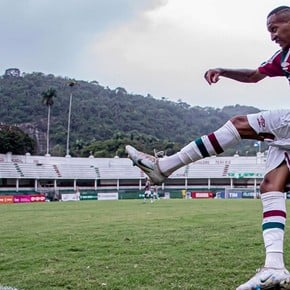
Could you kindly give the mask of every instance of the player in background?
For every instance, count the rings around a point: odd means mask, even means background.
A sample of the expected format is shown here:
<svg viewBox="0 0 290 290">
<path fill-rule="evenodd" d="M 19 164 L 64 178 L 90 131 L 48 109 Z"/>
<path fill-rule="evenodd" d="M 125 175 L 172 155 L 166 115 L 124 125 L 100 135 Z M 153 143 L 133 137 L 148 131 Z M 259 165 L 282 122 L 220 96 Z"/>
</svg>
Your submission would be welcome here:
<svg viewBox="0 0 290 290">
<path fill-rule="evenodd" d="M 153 201 L 161 199 L 159 197 L 158 190 L 158 186 L 159 185 L 155 184 L 153 190 Z"/>
<path fill-rule="evenodd" d="M 145 179 L 144 196 L 144 203 L 146 203 L 146 200 L 150 198 L 151 203 L 153 203 L 153 197 L 151 189 L 151 184 L 149 179 L 147 178 Z"/>
<path fill-rule="evenodd" d="M 154 184 L 161 184 L 171 174 L 176 170 L 190 163 L 212 155 L 218 155 L 228 148 L 235 146 L 242 139 L 250 139 L 269 142 L 269 152 L 267 158 L 265 175 L 260 187 L 262 205 L 263 209 L 262 222 L 262 230 L 266 256 L 264 265 L 255 275 L 246 282 L 238 287 L 237 290 L 265 289 L 279 287 L 283 289 L 290 289 L 290 275 L 285 267 L 283 251 L 284 239 L 284 232 L 286 220 L 286 204 L 284 194 L 286 185 L 289 180 L 290 154 L 290 109 L 283 109 L 233 117 L 220 128 L 215 131 L 194 140 L 172 156 L 161 158 L 149 155 L 139 151 L 130 145 L 126 145 L 126 150 L 133 163 L 145 172 Z M 256 69 L 231 69 L 221 68 L 209 69 L 205 74 L 206 81 L 211 85 L 216 83 L 223 77 L 246 83 L 256 83 L 267 77 L 285 76 L 290 83 L 290 6 L 280 6 L 271 11 L 267 17 L 267 28 L 270 34 L 271 40 L 278 44 L 281 49 L 274 54 L 271 58 Z"/>
</svg>

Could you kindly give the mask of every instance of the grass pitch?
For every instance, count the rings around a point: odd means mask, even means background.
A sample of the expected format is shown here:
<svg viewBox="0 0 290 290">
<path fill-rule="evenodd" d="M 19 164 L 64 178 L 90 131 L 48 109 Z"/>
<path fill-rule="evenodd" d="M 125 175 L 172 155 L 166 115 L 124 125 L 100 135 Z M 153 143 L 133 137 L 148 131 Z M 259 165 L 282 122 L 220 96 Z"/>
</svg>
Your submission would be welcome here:
<svg viewBox="0 0 290 290">
<path fill-rule="evenodd" d="M 238 285 L 247 280 L 264 261 L 264 249 L 261 230 L 261 220 L 262 212 L 260 200 L 159 200 L 152 204 L 143 204 L 141 200 L 122 200 L 118 201 L 88 201 L 0 205 L 0 285 L 23 290 L 103 289 L 162 290 L 166 289 L 219 290 L 235 289 Z M 290 247 L 287 243 L 290 230 L 287 225 L 285 240 L 285 262 L 290 259 Z"/>
</svg>

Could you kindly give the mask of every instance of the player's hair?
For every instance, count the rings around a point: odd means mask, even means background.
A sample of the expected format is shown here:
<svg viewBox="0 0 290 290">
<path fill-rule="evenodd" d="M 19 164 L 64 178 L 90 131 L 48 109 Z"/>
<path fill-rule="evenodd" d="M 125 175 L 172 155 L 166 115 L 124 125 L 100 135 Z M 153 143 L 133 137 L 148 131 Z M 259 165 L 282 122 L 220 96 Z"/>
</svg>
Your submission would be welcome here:
<svg viewBox="0 0 290 290">
<path fill-rule="evenodd" d="M 290 15 L 290 7 L 288 6 L 280 6 L 276 8 L 271 11 L 267 16 L 267 18 L 268 18 L 274 14 L 281 14 L 285 12 L 288 14 L 286 15 Z"/>
</svg>

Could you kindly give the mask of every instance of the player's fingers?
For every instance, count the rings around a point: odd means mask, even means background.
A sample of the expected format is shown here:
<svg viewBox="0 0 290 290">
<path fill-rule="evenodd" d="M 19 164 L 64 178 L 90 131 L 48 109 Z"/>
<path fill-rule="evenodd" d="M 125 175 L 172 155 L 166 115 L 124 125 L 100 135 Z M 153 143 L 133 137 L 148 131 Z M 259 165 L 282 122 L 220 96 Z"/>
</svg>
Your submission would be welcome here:
<svg viewBox="0 0 290 290">
<path fill-rule="evenodd" d="M 212 81 L 211 72 L 210 70 L 208 71 L 204 74 L 204 78 L 205 78 L 209 85 L 211 85 Z"/>
<path fill-rule="evenodd" d="M 206 80 L 208 83 L 208 84 L 212 85 L 210 84 L 215 83 L 219 80 L 219 72 L 212 70 L 210 70 L 206 72 L 204 76 Z"/>
<path fill-rule="evenodd" d="M 215 83 L 219 81 L 219 73 L 215 73 L 212 78 L 212 82 Z"/>
</svg>

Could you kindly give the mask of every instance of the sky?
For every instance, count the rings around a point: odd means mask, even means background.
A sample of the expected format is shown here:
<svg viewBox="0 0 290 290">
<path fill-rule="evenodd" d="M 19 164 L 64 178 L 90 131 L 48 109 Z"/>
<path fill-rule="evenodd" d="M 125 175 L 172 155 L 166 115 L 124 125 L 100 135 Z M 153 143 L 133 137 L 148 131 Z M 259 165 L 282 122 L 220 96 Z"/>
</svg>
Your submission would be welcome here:
<svg viewBox="0 0 290 290">
<path fill-rule="evenodd" d="M 271 10 L 280 5 L 290 5 L 290 1 L 270 0 L 151 0 L 0 0 L 0 75 L 4 74 L 7 68 L 19 68 L 21 72 L 29 73 L 36 72 L 86 81 L 97 81 L 101 85 L 113 89 L 121 87 L 131 94 L 150 95 L 157 99 L 165 98 L 174 101 L 182 101 L 194 106 L 221 108 L 228 105 L 245 105 L 265 109 L 288 108 L 290 104 L 289 87 L 286 78 L 267 78 L 256 84 L 245 84 L 222 78 L 217 84 L 209 86 L 204 79 L 204 74 L 208 69 L 217 67 L 230 68 L 246 68 L 255 69 L 264 61 L 270 58 L 279 48 L 276 44 L 272 42 L 266 28 L 266 17 Z"/>
</svg>

